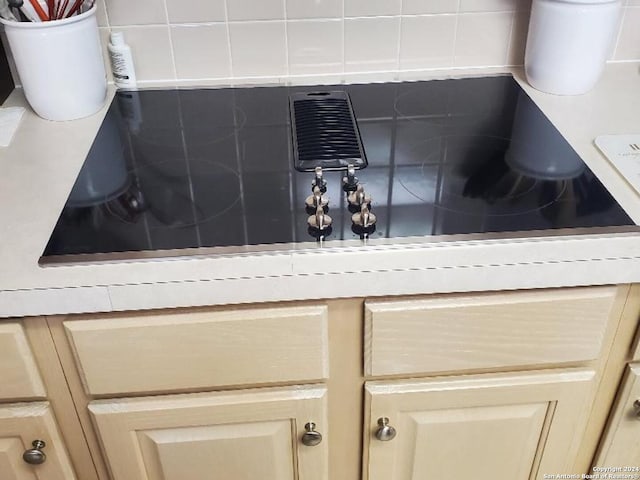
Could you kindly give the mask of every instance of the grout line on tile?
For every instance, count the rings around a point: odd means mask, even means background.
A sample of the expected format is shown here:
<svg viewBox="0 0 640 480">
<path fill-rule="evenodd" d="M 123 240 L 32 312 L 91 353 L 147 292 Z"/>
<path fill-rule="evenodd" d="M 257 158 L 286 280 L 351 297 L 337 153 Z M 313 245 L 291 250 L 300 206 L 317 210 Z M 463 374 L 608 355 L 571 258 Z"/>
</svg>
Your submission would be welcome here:
<svg viewBox="0 0 640 480">
<path fill-rule="evenodd" d="M 346 11 L 346 4 L 345 6 L 347 0 L 342 0 L 342 78 L 344 82 L 344 75 L 346 71 L 346 42 L 347 44 L 346 35 L 346 19 L 345 15 Z"/>
<path fill-rule="evenodd" d="M 106 5 L 106 0 L 99 0 L 102 2 L 103 8 L 105 14 L 106 24 L 108 25 L 104 26 L 110 29 L 110 27 L 111 27 L 109 15 Z"/>
<path fill-rule="evenodd" d="M 454 28 L 453 43 L 454 41 L 452 56 L 450 64 L 451 68 L 455 66 L 458 49 L 458 35 L 459 31 L 460 11 L 461 0 L 457 0 L 456 15 L 455 19 Z"/>
<path fill-rule="evenodd" d="M 172 23 L 168 23 L 169 27 L 196 27 L 213 26 L 222 25 L 226 23 L 225 21 L 213 21 L 209 22 L 190 22 Z"/>
<path fill-rule="evenodd" d="M 615 60 L 618 54 L 618 48 L 620 47 L 620 43 L 622 35 L 622 31 L 624 26 L 624 24 L 629 7 L 624 6 L 620 18 L 618 30 L 616 37 L 614 48 L 612 48 L 611 56 L 610 60 Z"/>
<path fill-rule="evenodd" d="M 285 52 L 285 69 L 286 67 L 285 75 L 288 76 L 291 70 L 290 66 L 289 45 L 289 30 L 288 13 L 286 4 L 286 0 L 281 0 L 283 4 L 284 26 L 285 46 L 284 44 Z"/>
<path fill-rule="evenodd" d="M 170 49 L 170 54 L 173 71 L 173 79 L 178 79 L 177 66 L 175 56 L 175 52 L 173 40 L 173 36 L 169 24 L 169 19 L 168 8 L 166 0 L 162 0 L 162 4 L 163 3 L 166 22 L 165 26 L 168 34 Z"/>
<path fill-rule="evenodd" d="M 234 78 L 234 64 L 233 60 L 231 43 L 230 24 L 229 20 L 227 0 L 224 0 L 224 13 L 226 28 L 227 46 L 227 50 L 229 58 L 229 70 L 232 78 Z"/>
<path fill-rule="evenodd" d="M 514 31 L 516 24 L 516 17 L 517 13 L 514 11 L 511 17 L 511 23 L 509 37 L 507 45 L 506 53 L 503 62 L 507 66 L 509 64 L 511 53 L 512 48 L 514 44 L 515 31 Z"/>
<path fill-rule="evenodd" d="M 286 20 L 289 23 L 309 23 L 328 22 L 326 23 L 341 21 L 345 21 L 339 17 L 319 17 L 317 18 L 295 18 Z"/>
<path fill-rule="evenodd" d="M 397 27 L 398 37 L 397 41 L 396 56 L 396 63 L 395 67 L 396 71 L 400 70 L 401 45 L 402 33 L 403 25 L 404 21 L 402 16 L 400 16 Z M 401 2 L 401 12 L 402 10 L 402 0 Z"/>
</svg>

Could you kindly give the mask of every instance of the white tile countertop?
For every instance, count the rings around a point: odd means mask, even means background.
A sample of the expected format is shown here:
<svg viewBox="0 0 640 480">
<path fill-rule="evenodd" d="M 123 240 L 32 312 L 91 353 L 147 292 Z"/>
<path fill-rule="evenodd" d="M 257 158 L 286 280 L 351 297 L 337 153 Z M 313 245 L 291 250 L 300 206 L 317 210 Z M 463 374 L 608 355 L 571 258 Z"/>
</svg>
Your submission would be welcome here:
<svg viewBox="0 0 640 480">
<path fill-rule="evenodd" d="M 28 110 L 10 146 L 0 151 L 0 317 L 23 316 L 291 300 L 552 287 L 640 282 L 640 232 L 608 236 L 592 235 L 510 239 L 435 241 L 427 236 L 374 245 L 330 243 L 322 247 L 261 253 L 186 257 L 156 260 L 41 267 L 37 264 L 105 114 L 106 109 L 85 120 L 55 123 L 41 120 Z M 519 68 L 512 73 L 636 223 L 640 223 L 640 198 L 592 143 L 598 135 L 640 133 L 640 65 L 632 63 L 610 64 L 597 88 L 586 96 L 560 97 L 540 93 L 528 87 Z M 24 106 L 21 90 L 14 92 L 4 106 Z M 452 76 L 484 74 L 475 70 L 450 72 Z"/>
</svg>

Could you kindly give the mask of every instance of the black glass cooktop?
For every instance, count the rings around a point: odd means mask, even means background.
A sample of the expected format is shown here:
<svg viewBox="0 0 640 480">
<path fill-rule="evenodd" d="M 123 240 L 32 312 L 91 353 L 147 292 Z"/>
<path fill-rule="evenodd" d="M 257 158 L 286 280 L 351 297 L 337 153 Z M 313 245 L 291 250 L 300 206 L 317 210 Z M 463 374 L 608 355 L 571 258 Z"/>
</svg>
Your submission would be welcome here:
<svg viewBox="0 0 640 480">
<path fill-rule="evenodd" d="M 197 248 L 238 247 L 241 251 L 264 245 L 368 238 L 372 240 L 402 237 L 502 233 L 507 237 L 526 230 L 537 236 L 559 229 L 634 225 L 630 219 L 554 127 L 510 76 L 417 82 L 309 87 L 264 87 L 225 89 L 151 90 L 117 93 L 43 255 L 42 263 L 97 257 L 118 258 L 124 252 L 137 252 L 142 256 L 163 255 L 162 251 Z M 353 227 L 353 213 L 342 185 L 344 171 L 324 171 L 329 201 L 326 211 L 333 221 L 331 228 L 319 232 L 308 227 L 311 211 L 304 206 L 316 174 L 295 170 L 289 103 L 293 95 L 308 92 L 345 92 L 350 101 L 368 165 L 355 173 L 371 202 L 370 210 L 378 221 L 366 230 Z"/>
</svg>

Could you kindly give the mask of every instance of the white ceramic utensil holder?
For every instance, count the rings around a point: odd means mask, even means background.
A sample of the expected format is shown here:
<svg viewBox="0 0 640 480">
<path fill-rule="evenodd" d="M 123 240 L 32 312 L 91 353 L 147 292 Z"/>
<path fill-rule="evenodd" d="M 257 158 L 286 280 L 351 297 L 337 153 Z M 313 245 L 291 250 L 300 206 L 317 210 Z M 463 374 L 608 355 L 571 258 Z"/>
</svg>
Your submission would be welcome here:
<svg viewBox="0 0 640 480">
<path fill-rule="evenodd" d="M 107 82 L 96 16 L 96 5 L 88 11 L 67 19 L 44 22 L 14 22 L 1 19 L 24 91 L 25 96 L 36 114 L 45 119 L 58 121 L 73 120 L 89 116 L 100 110 L 105 104 Z"/>
<path fill-rule="evenodd" d="M 560 95 L 577 95 L 586 93 L 596 85 L 603 71 L 615 39 L 620 17 L 622 0 L 533 0 L 525 58 L 525 71 L 528 82 L 535 88 L 543 92 Z"/>
</svg>

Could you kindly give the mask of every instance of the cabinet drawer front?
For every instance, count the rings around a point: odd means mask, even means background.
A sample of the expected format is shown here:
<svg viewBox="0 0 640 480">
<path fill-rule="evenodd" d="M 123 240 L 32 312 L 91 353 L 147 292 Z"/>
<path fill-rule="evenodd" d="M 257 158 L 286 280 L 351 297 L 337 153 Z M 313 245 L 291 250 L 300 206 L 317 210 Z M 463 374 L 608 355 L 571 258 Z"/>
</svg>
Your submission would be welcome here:
<svg viewBox="0 0 640 480">
<path fill-rule="evenodd" d="M 127 318 L 114 316 L 100 319 L 68 321 L 64 323 L 87 393 L 95 395 L 169 391 L 279 382 L 293 382 L 325 379 L 328 375 L 327 307 L 316 306 L 212 312 L 195 312 L 164 314 L 142 314 Z"/>
<path fill-rule="evenodd" d="M 45 390 L 38 371 L 34 357 L 21 324 L 16 322 L 0 322 L 0 380 L 0 400 L 25 399 L 41 399 L 45 397 Z"/>
<path fill-rule="evenodd" d="M 365 373 L 369 376 L 427 373 L 589 361 L 598 358 L 609 317 L 617 292 L 616 287 L 595 287 L 590 288 L 468 296 L 457 296 L 405 301 L 367 302 L 365 316 Z"/>
<path fill-rule="evenodd" d="M 23 480 L 75 480 L 76 478 L 52 412 L 48 402 L 29 402 L 31 403 L 9 404 L 0 407 L 0 479 Z M 46 443 L 42 451 L 46 456 L 46 461 L 39 465 L 30 465 L 23 461 L 22 455 L 25 450 L 33 448 L 32 443 L 36 440 L 40 440 Z"/>
</svg>

